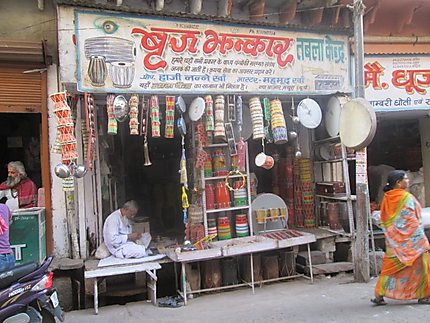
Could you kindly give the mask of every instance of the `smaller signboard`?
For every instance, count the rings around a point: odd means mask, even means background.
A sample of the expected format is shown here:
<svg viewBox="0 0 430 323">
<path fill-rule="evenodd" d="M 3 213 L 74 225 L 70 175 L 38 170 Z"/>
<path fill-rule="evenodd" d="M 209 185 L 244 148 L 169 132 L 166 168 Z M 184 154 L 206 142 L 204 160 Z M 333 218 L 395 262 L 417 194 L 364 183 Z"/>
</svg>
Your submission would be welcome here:
<svg viewBox="0 0 430 323">
<path fill-rule="evenodd" d="M 376 111 L 389 111 L 419 109 L 430 109 L 430 97 L 428 92 L 430 89 L 430 56 L 408 56 L 367 56 L 365 59 L 364 73 L 365 81 L 365 95 L 367 99 Z"/>
</svg>

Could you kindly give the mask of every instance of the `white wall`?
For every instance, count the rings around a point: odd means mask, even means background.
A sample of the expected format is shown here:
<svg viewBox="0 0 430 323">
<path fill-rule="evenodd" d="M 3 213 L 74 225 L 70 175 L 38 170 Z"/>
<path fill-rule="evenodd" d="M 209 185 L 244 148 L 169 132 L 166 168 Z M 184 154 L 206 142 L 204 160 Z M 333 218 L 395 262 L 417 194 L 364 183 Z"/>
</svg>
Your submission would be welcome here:
<svg viewBox="0 0 430 323">
<path fill-rule="evenodd" d="M 430 117 L 425 117 L 420 119 L 419 125 L 420 127 L 421 143 L 421 147 L 423 166 L 424 177 L 425 195 L 426 205 L 423 205 L 423 207 L 429 206 L 430 200 Z"/>
<path fill-rule="evenodd" d="M 62 180 L 55 176 L 54 169 L 57 164 L 61 163 L 61 155 L 56 153 L 52 153 L 51 149 L 55 142 L 56 136 L 56 127 L 57 123 L 55 115 L 53 111 L 54 107 L 52 101 L 48 98 L 48 112 L 49 138 L 51 182 L 51 197 L 52 207 L 53 227 L 54 249 L 54 255 L 58 257 L 64 257 L 69 256 L 69 244 L 66 214 L 64 193 L 62 190 Z M 52 65 L 48 68 L 47 83 L 47 89 L 48 95 L 59 91 L 58 84 L 58 78 L 57 65 Z"/>
</svg>

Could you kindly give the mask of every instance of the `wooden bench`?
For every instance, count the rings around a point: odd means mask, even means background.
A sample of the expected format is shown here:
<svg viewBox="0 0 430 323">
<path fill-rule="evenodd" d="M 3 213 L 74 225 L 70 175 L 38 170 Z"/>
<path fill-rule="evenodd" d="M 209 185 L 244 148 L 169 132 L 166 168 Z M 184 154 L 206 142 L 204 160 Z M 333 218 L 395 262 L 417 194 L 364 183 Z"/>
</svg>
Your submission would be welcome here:
<svg viewBox="0 0 430 323">
<path fill-rule="evenodd" d="M 146 272 L 148 277 L 147 286 L 150 290 L 149 296 L 153 304 L 156 305 L 156 290 L 157 278 L 156 271 L 161 268 L 160 264 L 157 262 L 144 262 L 144 263 L 129 265 L 115 266 L 103 267 L 90 270 L 86 270 L 84 274 L 85 279 L 94 279 L 94 306 L 95 314 L 98 314 L 98 278 L 105 278 L 109 276 L 128 274 L 142 272 Z"/>
</svg>

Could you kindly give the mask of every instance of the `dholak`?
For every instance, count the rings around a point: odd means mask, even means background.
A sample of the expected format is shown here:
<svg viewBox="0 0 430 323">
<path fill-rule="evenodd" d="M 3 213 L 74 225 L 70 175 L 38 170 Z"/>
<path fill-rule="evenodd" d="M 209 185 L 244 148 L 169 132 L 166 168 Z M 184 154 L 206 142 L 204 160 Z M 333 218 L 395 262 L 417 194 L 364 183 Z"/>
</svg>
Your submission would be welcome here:
<svg viewBox="0 0 430 323">
<path fill-rule="evenodd" d="M 263 270 L 263 277 L 265 280 L 279 278 L 279 266 L 278 255 L 265 255 L 262 260 Z"/>
<path fill-rule="evenodd" d="M 280 261 L 279 265 L 280 269 L 280 275 L 281 277 L 290 276 L 296 274 L 296 269 L 295 271 L 296 265 L 295 256 L 294 251 L 290 250 L 291 251 L 284 251 L 280 252 L 280 256 L 279 261 Z"/>
<path fill-rule="evenodd" d="M 223 286 L 232 285 L 234 285 L 238 283 L 237 267 L 236 259 L 232 257 L 228 257 L 221 260 L 222 268 L 222 278 Z"/>
<path fill-rule="evenodd" d="M 240 258 L 240 273 L 241 279 L 247 282 L 251 282 L 251 276 L 250 259 L 250 255 L 245 255 Z M 261 260 L 261 255 L 259 254 L 254 254 L 252 255 L 253 259 L 253 265 L 254 281 L 257 282 L 262 281 Z"/>
<path fill-rule="evenodd" d="M 327 216 L 330 229 L 335 230 L 339 230 L 342 228 L 340 223 L 339 212 L 339 204 L 335 202 L 329 202 L 331 203 L 327 203 Z"/>
<path fill-rule="evenodd" d="M 202 262 L 203 266 L 203 288 L 214 288 L 219 287 L 221 286 L 222 278 L 221 274 L 220 261 L 218 260 L 210 260 Z"/>
<path fill-rule="evenodd" d="M 199 263 L 194 263 L 188 264 L 189 263 L 185 264 L 185 268 L 187 280 L 189 282 L 191 290 L 199 290 L 201 287 L 201 281 L 200 268 Z"/>
</svg>

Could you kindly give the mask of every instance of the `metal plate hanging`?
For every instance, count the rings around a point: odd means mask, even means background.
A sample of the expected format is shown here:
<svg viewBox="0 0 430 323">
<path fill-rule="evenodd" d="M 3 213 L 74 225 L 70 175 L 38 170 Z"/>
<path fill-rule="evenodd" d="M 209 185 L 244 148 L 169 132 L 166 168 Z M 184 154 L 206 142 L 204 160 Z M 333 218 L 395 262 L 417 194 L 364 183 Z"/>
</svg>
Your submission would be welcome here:
<svg viewBox="0 0 430 323">
<path fill-rule="evenodd" d="M 299 118 L 301 124 L 305 127 L 311 129 L 318 127 L 321 122 L 322 118 L 322 113 L 321 109 L 319 105 L 314 99 L 306 98 L 299 102 L 297 109 L 297 115 Z"/>
<path fill-rule="evenodd" d="M 188 113 L 190 120 L 195 121 L 197 121 L 203 116 L 205 108 L 205 102 L 203 98 L 202 97 L 198 97 L 194 99 L 189 107 L 188 112 Z"/>
<path fill-rule="evenodd" d="M 183 113 L 185 113 L 187 109 L 186 106 L 184 99 L 180 96 L 179 95 L 176 99 L 175 106 L 178 112 L 182 114 Z"/>
<path fill-rule="evenodd" d="M 185 136 L 187 132 L 186 125 L 186 124 L 182 116 L 176 120 L 176 124 L 178 128 L 179 132 L 181 136 Z"/>
</svg>

